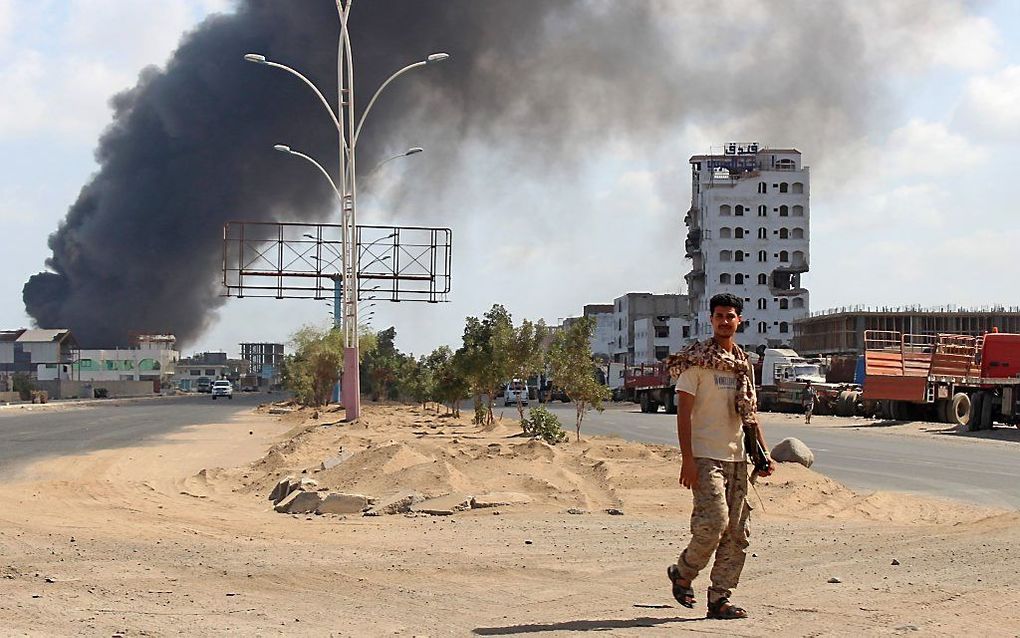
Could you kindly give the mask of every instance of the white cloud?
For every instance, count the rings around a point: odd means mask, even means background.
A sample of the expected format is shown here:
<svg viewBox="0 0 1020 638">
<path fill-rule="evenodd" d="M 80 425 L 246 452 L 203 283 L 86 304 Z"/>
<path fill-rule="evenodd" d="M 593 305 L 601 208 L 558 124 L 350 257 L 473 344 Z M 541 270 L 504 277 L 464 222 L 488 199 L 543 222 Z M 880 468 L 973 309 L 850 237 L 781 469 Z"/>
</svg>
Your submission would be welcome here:
<svg viewBox="0 0 1020 638">
<path fill-rule="evenodd" d="M 954 122 L 962 129 L 982 138 L 990 143 L 1012 143 L 1020 140 L 1020 65 L 1012 65 L 993 74 L 972 78 L 968 84 L 961 102 L 956 111 Z"/>
<path fill-rule="evenodd" d="M 953 133 L 943 123 L 912 119 L 903 126 L 893 131 L 887 139 L 884 151 L 879 157 L 881 167 L 896 178 L 933 177 L 955 174 L 975 167 L 987 158 L 987 150 L 960 135 Z"/>
<path fill-rule="evenodd" d="M 0 60 L 0 76 L 5 80 L 5 98 L 0 104 L 0 141 L 11 136 L 56 135 L 90 145 L 110 120 L 109 101 L 112 95 L 135 84 L 139 71 L 147 65 L 165 63 L 184 32 L 191 28 L 210 11 L 228 9 L 232 3 L 225 0 L 180 0 L 173 2 L 124 2 L 120 0 L 73 0 L 61 10 L 43 3 L 16 3 L 11 0 L 0 0 L 0 41 L 6 42 L 7 53 Z M 14 44 L 9 41 L 20 33 Z"/>
<path fill-rule="evenodd" d="M 995 23 L 987 17 L 975 14 L 969 3 L 956 1 L 928 2 L 857 2 L 850 9 L 861 23 L 867 36 L 865 45 L 875 60 L 883 60 L 895 72 L 920 73 L 935 67 L 944 67 L 963 70 L 987 69 L 1000 61 L 1002 36 Z"/>
</svg>

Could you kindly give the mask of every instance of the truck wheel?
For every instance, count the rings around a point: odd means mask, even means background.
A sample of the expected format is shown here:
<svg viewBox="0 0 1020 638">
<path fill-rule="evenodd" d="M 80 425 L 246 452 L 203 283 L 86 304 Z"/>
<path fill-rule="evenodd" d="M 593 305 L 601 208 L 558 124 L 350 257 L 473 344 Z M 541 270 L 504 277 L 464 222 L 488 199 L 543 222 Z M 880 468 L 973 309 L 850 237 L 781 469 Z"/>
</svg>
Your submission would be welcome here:
<svg viewBox="0 0 1020 638">
<path fill-rule="evenodd" d="M 994 396 L 991 392 L 983 392 L 980 412 L 976 412 L 980 417 L 978 428 L 981 430 L 989 430 L 993 429 L 993 418 Z"/>
<path fill-rule="evenodd" d="M 664 405 L 664 409 L 667 414 L 676 414 L 677 412 L 676 395 L 674 394 L 667 393 L 665 399 Z"/>
<path fill-rule="evenodd" d="M 956 425 L 967 427 L 970 431 L 972 428 L 972 403 L 970 398 L 966 393 L 958 392 L 952 397 L 948 412 L 950 418 L 950 422 Z"/>
<path fill-rule="evenodd" d="M 852 392 L 848 390 L 845 390 L 840 392 L 835 404 L 835 416 L 844 417 L 852 416 L 853 412 L 853 404 L 850 399 Z"/>
</svg>

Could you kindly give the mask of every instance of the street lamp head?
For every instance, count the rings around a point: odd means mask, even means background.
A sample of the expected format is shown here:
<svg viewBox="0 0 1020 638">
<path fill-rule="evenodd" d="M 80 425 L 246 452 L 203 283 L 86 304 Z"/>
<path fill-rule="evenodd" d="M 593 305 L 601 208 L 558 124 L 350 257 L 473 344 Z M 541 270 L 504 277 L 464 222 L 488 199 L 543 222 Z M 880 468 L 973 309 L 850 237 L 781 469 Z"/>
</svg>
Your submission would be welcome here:
<svg viewBox="0 0 1020 638">
<path fill-rule="evenodd" d="M 409 156 L 415 154 L 421 153 L 424 149 L 421 147 L 410 147 L 404 154 L 405 156 Z"/>
<path fill-rule="evenodd" d="M 434 53 L 429 55 L 425 62 L 428 64 L 433 64 L 440 63 L 447 60 L 450 56 L 446 53 Z"/>
<path fill-rule="evenodd" d="M 266 63 L 266 58 L 264 55 L 252 53 L 243 55 L 245 61 L 262 64 Z"/>
<path fill-rule="evenodd" d="M 278 144 L 273 147 L 276 151 L 290 153 L 292 152 L 292 150 L 288 145 Z"/>
</svg>

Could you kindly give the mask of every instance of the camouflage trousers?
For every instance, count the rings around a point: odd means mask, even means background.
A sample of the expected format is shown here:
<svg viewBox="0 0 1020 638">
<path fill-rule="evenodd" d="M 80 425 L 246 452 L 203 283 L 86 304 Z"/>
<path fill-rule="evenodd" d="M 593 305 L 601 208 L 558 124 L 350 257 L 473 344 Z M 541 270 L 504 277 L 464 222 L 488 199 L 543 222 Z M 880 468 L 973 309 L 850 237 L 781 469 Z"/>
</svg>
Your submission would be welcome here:
<svg viewBox="0 0 1020 638">
<path fill-rule="evenodd" d="M 677 561 L 681 576 L 692 582 L 706 566 L 714 551 L 715 559 L 711 573 L 710 602 L 731 595 L 731 590 L 737 586 L 745 560 L 749 534 L 749 520 L 751 509 L 747 499 L 748 485 L 746 462 L 729 462 L 703 458 L 695 458 L 698 471 L 697 487 L 693 491 L 693 509 L 691 517 L 691 540 Z"/>
</svg>

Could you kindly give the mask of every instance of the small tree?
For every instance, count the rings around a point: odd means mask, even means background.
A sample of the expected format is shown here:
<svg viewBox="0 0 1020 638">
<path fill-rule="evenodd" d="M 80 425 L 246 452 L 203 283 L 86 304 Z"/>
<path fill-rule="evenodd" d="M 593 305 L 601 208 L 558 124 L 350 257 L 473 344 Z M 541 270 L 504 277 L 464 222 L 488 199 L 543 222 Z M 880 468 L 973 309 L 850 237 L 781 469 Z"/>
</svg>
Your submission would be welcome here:
<svg viewBox="0 0 1020 638">
<path fill-rule="evenodd" d="M 530 376 L 542 371 L 544 355 L 543 344 L 546 337 L 546 328 L 544 322 L 533 323 L 525 318 L 520 327 L 511 329 L 506 354 L 507 366 L 512 378 L 519 378 L 526 381 Z M 524 412 L 522 396 L 518 392 L 517 399 L 517 407 L 520 418 L 524 422 Z"/>
<path fill-rule="evenodd" d="M 459 368 L 459 363 L 456 356 L 448 346 L 441 346 L 426 357 L 426 364 L 432 371 L 434 382 L 434 392 L 435 400 L 447 404 L 454 417 L 459 417 L 460 402 L 469 394 L 470 390 L 468 383 Z"/>
<path fill-rule="evenodd" d="M 591 408 L 603 411 L 602 402 L 609 398 L 609 389 L 597 382 L 594 375 L 595 365 L 590 345 L 590 341 L 595 325 L 593 317 L 585 317 L 556 334 L 548 355 L 550 371 L 555 383 L 561 387 L 575 404 L 576 412 L 576 440 L 580 441 L 580 429 L 585 413 Z"/>
<path fill-rule="evenodd" d="M 460 357 L 459 364 L 475 398 L 476 408 L 476 424 L 490 425 L 494 422 L 493 403 L 498 388 L 509 379 L 511 373 L 507 356 L 513 331 L 510 315 L 503 306 L 496 304 L 480 319 L 471 316 L 466 319 L 462 346 L 457 353 Z M 478 407 L 482 402 L 482 395 L 486 395 L 484 418 Z"/>
<path fill-rule="evenodd" d="M 285 358 L 282 370 L 283 385 L 293 393 L 298 401 L 305 405 L 316 407 L 327 404 L 332 394 L 332 389 L 343 369 L 344 358 L 343 335 L 342 330 L 336 327 L 323 329 L 312 326 L 304 326 L 291 337 L 295 353 Z M 374 334 L 363 332 L 359 339 L 359 350 L 362 356 L 373 352 L 375 341 Z"/>
</svg>

